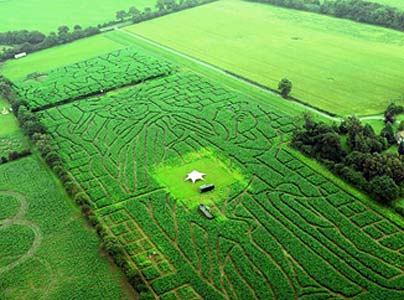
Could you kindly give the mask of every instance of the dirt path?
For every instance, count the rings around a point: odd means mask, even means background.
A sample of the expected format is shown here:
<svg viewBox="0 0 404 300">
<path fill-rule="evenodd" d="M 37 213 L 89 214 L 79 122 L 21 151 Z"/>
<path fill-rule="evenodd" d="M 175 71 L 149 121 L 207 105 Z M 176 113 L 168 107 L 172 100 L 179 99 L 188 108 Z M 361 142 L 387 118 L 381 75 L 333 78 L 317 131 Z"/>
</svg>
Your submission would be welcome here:
<svg viewBox="0 0 404 300">
<path fill-rule="evenodd" d="M 4 229 L 13 225 L 21 225 L 29 227 L 34 233 L 34 240 L 32 244 L 30 249 L 23 255 L 13 262 L 4 267 L 0 267 L 0 276 L 4 273 L 12 269 L 20 264 L 29 258 L 33 257 L 40 245 L 42 240 L 42 234 L 40 229 L 36 224 L 31 222 L 24 219 L 24 217 L 28 209 L 28 203 L 25 197 L 21 194 L 17 192 L 11 191 L 0 191 L 0 195 L 12 196 L 19 200 L 21 205 L 19 210 L 17 214 L 13 217 L 4 221 L 0 221 L 0 230 Z"/>
</svg>

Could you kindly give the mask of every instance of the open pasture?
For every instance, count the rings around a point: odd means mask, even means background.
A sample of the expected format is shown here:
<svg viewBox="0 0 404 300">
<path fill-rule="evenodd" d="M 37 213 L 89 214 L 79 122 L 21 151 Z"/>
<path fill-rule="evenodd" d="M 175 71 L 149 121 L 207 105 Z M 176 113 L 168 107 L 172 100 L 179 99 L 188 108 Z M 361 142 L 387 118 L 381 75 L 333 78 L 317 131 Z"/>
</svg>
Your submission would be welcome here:
<svg viewBox="0 0 404 300">
<path fill-rule="evenodd" d="M 49 105 L 53 105 L 62 101 L 67 101 L 97 93 L 103 93 L 112 88 L 116 88 L 169 74 L 175 70 L 174 66 L 166 61 L 147 56 L 132 48 L 122 49 L 84 61 L 69 65 L 53 70 L 47 72 L 28 75 L 25 79 L 15 82 L 17 95 L 28 103 L 31 108 L 36 109 Z"/>
<path fill-rule="evenodd" d="M 106 0 L 87 0 L 85 1 L 75 0 L 66 1 L 62 0 L 2 0 L 0 3 L 0 31 L 20 30 L 24 29 L 31 30 L 38 30 L 47 33 L 53 31 L 57 31 L 58 26 L 66 25 L 71 28 L 78 23 L 83 27 L 92 26 L 109 21 L 114 20 L 116 11 L 121 10 L 127 10 L 130 6 L 134 6 L 141 11 L 146 7 L 154 8 L 156 0 L 135 0 L 137 1 L 125 0 L 114 1 Z"/>
<path fill-rule="evenodd" d="M 355 114 L 362 115 L 381 113 L 391 99 L 402 96 L 404 92 L 404 33 L 345 20 L 257 3 L 231 0 L 224 0 L 128 27 L 127 30 L 189 55 L 267 86 L 276 89 L 280 79 L 286 77 L 293 82 L 292 96 L 319 108 L 341 115 Z"/>
<path fill-rule="evenodd" d="M 0 300 L 15 299 L 76 299 L 80 300 L 103 299 L 134 299 L 123 280 L 122 274 L 116 267 L 112 267 L 106 257 L 101 256 L 95 232 L 89 230 L 82 218 L 79 210 L 73 206 L 72 200 L 68 198 L 62 188 L 48 171 L 34 155 L 20 160 L 0 165 Z"/>
<path fill-rule="evenodd" d="M 100 55 L 104 54 L 117 49 L 123 48 L 123 45 L 108 38 L 111 33 L 102 34 L 79 40 L 70 43 L 33 53 L 21 59 L 11 59 L 0 65 L 0 72 L 5 76 L 11 80 L 23 79 L 26 75 L 36 72 L 40 73 L 88 59 Z"/>
<path fill-rule="evenodd" d="M 28 146 L 27 140 L 21 131 L 19 127 L 18 122 L 13 113 L 8 110 L 10 106 L 7 101 L 0 97 L 0 158 L 5 157 L 7 158 L 10 152 L 15 151 L 19 152 L 26 149 Z"/>
<path fill-rule="evenodd" d="M 41 111 L 41 121 L 49 128 L 58 151 L 65 161 L 66 167 L 91 198 L 97 216 L 121 242 L 130 258 L 140 270 L 153 294 L 163 300 L 176 299 L 299 299 L 340 298 L 365 299 L 402 299 L 404 292 L 404 246 L 401 226 L 389 220 L 377 209 L 370 208 L 365 201 L 345 192 L 331 181 L 289 153 L 285 142 L 296 125 L 295 120 L 268 104 L 259 104 L 245 95 L 234 92 L 192 73 L 178 73 L 96 98 L 92 98 Z M 217 218 L 210 222 L 197 212 L 197 208 L 180 201 L 170 190 L 171 183 L 155 179 L 155 171 L 178 162 L 176 168 L 200 161 L 206 149 L 217 155 L 231 173 L 236 170 L 245 178 L 228 185 L 228 195 L 211 204 Z"/>
</svg>

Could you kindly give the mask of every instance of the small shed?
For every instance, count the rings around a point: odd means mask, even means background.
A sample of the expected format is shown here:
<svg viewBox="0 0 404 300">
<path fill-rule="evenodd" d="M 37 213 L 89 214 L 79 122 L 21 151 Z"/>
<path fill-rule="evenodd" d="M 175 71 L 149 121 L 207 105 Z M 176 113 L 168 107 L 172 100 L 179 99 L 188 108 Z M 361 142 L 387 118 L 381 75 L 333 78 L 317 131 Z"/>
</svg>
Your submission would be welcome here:
<svg viewBox="0 0 404 300">
<path fill-rule="evenodd" d="M 16 54 L 15 53 L 14 58 L 17 59 L 27 56 L 27 53 L 25 52 L 21 52 L 23 53 Z"/>
</svg>

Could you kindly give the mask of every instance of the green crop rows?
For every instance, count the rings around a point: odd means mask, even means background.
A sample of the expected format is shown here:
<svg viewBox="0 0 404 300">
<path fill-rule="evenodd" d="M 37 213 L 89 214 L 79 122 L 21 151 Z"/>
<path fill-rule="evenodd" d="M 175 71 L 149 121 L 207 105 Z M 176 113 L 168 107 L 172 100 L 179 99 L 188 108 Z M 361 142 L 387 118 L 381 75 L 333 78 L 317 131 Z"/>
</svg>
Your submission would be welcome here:
<svg viewBox="0 0 404 300">
<path fill-rule="evenodd" d="M 295 125 L 295 120 L 265 104 L 258 104 L 244 95 L 236 93 L 192 73 L 177 73 L 100 97 L 75 102 L 45 110 L 40 113 L 43 122 L 53 135 L 53 140 L 69 171 L 92 200 L 97 216 L 124 245 L 129 259 L 140 269 L 154 295 L 162 300 L 177 299 L 334 299 L 346 298 L 369 299 L 404 299 L 404 242 L 402 229 L 378 212 L 342 190 L 289 153 L 284 142 Z M 190 208 L 173 198 L 164 186 L 160 186 L 151 175 L 159 166 L 182 159 L 191 153 L 197 153 L 207 148 L 241 171 L 246 183 L 231 186 L 228 197 L 214 204 L 213 210 L 222 217 L 209 222 L 199 214 L 196 208 Z"/>
<path fill-rule="evenodd" d="M 88 230 L 84 221 L 80 217 L 78 209 L 72 206 L 71 200 L 66 196 L 63 190 L 44 166 L 33 155 L 15 161 L 0 165 L 0 299 L 4 300 L 17 299 L 75 299 L 79 300 L 102 299 L 128 299 L 122 279 L 121 273 L 110 265 L 107 259 L 99 254 L 99 242 L 94 233 Z"/>
<path fill-rule="evenodd" d="M 60 102 L 64 102 L 85 96 L 101 92 L 105 92 L 110 89 L 132 84 L 171 73 L 174 69 L 171 64 L 162 60 L 147 56 L 138 51 L 131 48 L 127 48 L 119 50 L 87 60 L 53 70 L 46 73 L 35 73 L 22 80 L 16 82 L 16 91 L 22 99 L 28 102 L 31 108 L 36 109 L 40 108 L 46 105 L 53 105 Z"/>
</svg>

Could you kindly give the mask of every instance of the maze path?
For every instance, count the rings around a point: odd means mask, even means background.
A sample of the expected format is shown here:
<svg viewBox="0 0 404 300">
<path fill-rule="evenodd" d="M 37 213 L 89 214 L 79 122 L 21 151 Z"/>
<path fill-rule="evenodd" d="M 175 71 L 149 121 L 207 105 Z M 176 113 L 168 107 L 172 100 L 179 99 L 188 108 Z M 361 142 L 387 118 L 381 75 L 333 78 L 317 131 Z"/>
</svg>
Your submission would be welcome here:
<svg viewBox="0 0 404 300">
<path fill-rule="evenodd" d="M 19 210 L 16 215 L 9 219 L 4 220 L 0 221 L 0 230 L 3 230 L 13 225 L 20 225 L 25 226 L 29 228 L 33 231 L 34 235 L 34 239 L 32 244 L 29 250 L 24 254 L 17 259 L 5 266 L 0 268 L 0 276 L 5 273 L 11 270 L 28 259 L 34 256 L 41 243 L 42 239 L 42 233 L 39 227 L 34 223 L 24 219 L 24 217 L 28 209 L 28 203 L 26 198 L 21 194 L 17 192 L 13 191 L 0 191 L 0 195 L 8 196 L 12 196 L 20 202 L 20 206 Z"/>
<path fill-rule="evenodd" d="M 402 229 L 379 213 L 345 192 L 283 149 L 295 125 L 293 120 L 267 105 L 257 105 L 245 96 L 228 90 L 191 73 L 173 75 L 136 86 L 104 97 L 68 104 L 41 112 L 42 121 L 51 129 L 53 140 L 71 173 L 80 185 L 90 196 L 102 220 L 125 246 L 128 256 L 141 270 L 155 296 L 164 299 L 323 299 L 334 298 L 399 299 L 404 297 L 404 263 Z M 246 186 L 235 185 L 231 187 L 228 197 L 214 206 L 224 219 L 207 221 L 194 211 L 172 198 L 151 176 L 154 169 L 169 161 L 183 161 L 186 154 L 203 148 L 208 148 L 227 157 L 230 165 L 239 168 L 249 181 Z"/>
<path fill-rule="evenodd" d="M 55 104 L 98 93 L 101 94 L 109 90 L 155 78 L 169 74 L 176 70 L 175 66 L 163 60 L 151 57 L 131 48 L 127 48 L 112 52 L 87 60 L 49 71 L 45 74 L 41 74 L 37 77 L 29 78 L 15 82 L 15 89 L 20 98 L 26 101 L 32 109 L 36 110 L 54 106 Z"/>
</svg>

